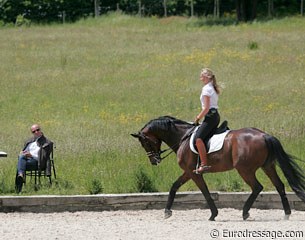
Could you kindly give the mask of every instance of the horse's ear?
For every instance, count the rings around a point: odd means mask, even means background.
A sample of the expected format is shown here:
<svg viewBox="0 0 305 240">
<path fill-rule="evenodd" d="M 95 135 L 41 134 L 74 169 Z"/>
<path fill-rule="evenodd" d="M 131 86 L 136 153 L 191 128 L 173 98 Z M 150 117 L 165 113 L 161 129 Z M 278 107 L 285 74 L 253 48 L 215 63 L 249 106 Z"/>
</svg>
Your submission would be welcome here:
<svg viewBox="0 0 305 240">
<path fill-rule="evenodd" d="M 135 133 L 133 134 L 130 135 L 136 138 L 140 138 L 140 134 L 138 133 Z"/>
</svg>

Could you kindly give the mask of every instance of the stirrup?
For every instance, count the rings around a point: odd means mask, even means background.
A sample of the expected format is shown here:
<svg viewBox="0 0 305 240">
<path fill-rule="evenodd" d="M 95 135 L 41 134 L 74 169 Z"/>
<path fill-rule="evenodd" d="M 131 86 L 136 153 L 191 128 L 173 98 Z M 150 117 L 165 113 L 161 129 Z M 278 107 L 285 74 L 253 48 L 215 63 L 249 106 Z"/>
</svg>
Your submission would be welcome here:
<svg viewBox="0 0 305 240">
<path fill-rule="evenodd" d="M 195 170 L 192 171 L 197 174 L 202 174 L 208 172 L 208 170 L 212 167 L 210 166 L 204 165 L 200 165 L 198 169 L 197 167 Z"/>
</svg>

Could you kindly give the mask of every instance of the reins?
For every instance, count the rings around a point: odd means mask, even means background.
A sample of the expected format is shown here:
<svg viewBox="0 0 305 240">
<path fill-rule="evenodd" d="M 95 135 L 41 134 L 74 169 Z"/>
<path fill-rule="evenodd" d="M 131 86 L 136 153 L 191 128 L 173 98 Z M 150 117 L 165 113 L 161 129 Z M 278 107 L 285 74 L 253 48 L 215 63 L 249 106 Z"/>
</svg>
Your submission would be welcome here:
<svg viewBox="0 0 305 240">
<path fill-rule="evenodd" d="M 162 161 L 164 159 L 174 152 L 174 150 L 170 147 L 166 149 L 160 151 L 160 156 Z M 161 158 L 161 154 L 162 154 L 168 151 L 169 150 L 171 150 L 168 154 L 162 157 Z M 174 147 L 176 144 L 173 146 Z"/>
<path fill-rule="evenodd" d="M 177 143 L 170 147 L 166 149 L 160 151 L 160 156 L 162 161 L 164 159 L 174 152 L 174 148 L 176 147 L 180 148 L 178 147 L 187 139 L 191 136 L 194 131 L 194 130 L 196 127 L 196 125 L 194 125 L 181 139 L 179 143 Z M 171 150 L 168 154 L 163 157 L 161 157 L 161 153 L 162 154 L 168 151 L 169 150 Z"/>
</svg>

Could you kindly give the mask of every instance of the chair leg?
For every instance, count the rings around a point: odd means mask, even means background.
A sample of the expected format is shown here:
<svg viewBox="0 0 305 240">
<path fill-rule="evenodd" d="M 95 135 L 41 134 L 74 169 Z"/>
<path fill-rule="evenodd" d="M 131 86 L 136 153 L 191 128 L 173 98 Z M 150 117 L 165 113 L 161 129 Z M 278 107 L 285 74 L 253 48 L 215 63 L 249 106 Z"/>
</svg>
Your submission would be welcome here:
<svg viewBox="0 0 305 240">
<path fill-rule="evenodd" d="M 35 169 L 35 185 L 37 185 L 37 171 Z"/>
<path fill-rule="evenodd" d="M 26 177 L 27 175 L 25 171 L 24 178 L 24 187 L 26 184 Z"/>
<path fill-rule="evenodd" d="M 49 182 L 51 186 L 52 184 L 51 176 L 47 177 L 49 178 Z"/>
<path fill-rule="evenodd" d="M 53 169 L 54 178 L 56 179 L 56 172 L 54 162 L 52 160 L 52 165 L 51 165 Z"/>
<path fill-rule="evenodd" d="M 34 177 L 35 186 L 35 190 L 38 190 L 40 187 L 41 183 L 41 179 L 42 175 L 45 179 L 45 177 L 48 177 L 49 181 L 49 184 L 52 185 L 52 176 L 47 176 L 45 170 L 41 172 L 38 170 L 28 170 L 29 173 L 27 174 L 26 172 L 25 176 L 30 176 L 32 182 L 32 177 Z M 51 159 L 51 166 L 53 169 L 54 178 L 56 178 L 56 172 L 54 164 L 54 163 Z"/>
</svg>

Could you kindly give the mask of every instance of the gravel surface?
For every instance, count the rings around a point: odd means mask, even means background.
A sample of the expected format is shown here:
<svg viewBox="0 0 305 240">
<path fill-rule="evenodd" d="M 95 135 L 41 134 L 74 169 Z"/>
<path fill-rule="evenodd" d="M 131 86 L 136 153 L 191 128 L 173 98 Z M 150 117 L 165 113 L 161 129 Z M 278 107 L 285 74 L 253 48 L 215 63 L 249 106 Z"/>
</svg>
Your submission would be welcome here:
<svg viewBox="0 0 305 240">
<path fill-rule="evenodd" d="M 284 212 L 281 210 L 267 210 L 251 209 L 249 218 L 245 221 L 242 220 L 242 210 L 228 209 L 219 209 L 219 214 L 215 222 L 208 221 L 210 214 L 209 210 L 196 209 L 194 210 L 174 210 L 172 218 L 164 219 L 162 210 L 120 211 L 85 212 L 37 213 L 0 213 L 0 239 L 5 240 L 20 239 L 24 240 L 31 239 L 65 239 L 69 240 L 76 239 L 113 239 L 132 240 L 143 239 L 147 240 L 152 239 L 178 240 L 199 239 L 205 240 L 210 239 L 295 239 L 305 239 L 305 211 L 293 211 L 289 220 L 284 220 Z"/>
</svg>

